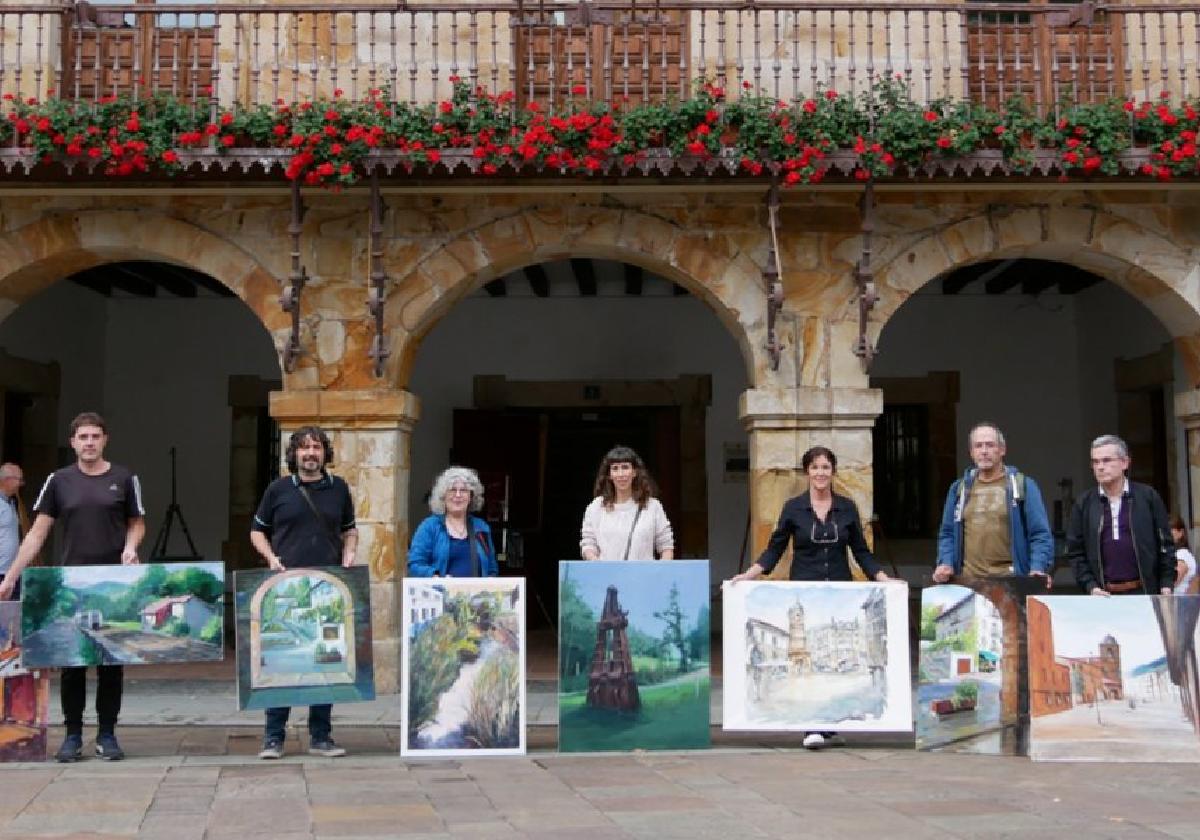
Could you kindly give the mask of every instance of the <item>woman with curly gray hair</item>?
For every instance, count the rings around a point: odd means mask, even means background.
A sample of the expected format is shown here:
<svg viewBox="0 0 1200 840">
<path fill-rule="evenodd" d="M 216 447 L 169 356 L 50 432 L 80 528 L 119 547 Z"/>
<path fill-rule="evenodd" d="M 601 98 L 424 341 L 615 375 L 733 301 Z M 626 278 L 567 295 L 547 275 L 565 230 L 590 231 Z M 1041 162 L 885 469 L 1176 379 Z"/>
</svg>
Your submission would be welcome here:
<svg viewBox="0 0 1200 840">
<path fill-rule="evenodd" d="M 429 504 L 432 514 L 421 522 L 413 536 L 408 555 L 408 577 L 468 577 L 497 576 L 499 572 L 489 527 L 485 520 L 471 514 L 483 509 L 484 489 L 476 471 L 453 465 L 438 476 L 431 491 Z"/>
</svg>

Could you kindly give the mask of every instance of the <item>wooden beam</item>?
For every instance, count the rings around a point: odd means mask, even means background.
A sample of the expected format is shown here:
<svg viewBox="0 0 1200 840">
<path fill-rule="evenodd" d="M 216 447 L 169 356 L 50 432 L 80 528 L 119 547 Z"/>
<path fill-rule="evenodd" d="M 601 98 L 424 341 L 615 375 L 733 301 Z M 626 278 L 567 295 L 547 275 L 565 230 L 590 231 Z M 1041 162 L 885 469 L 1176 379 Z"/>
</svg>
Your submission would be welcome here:
<svg viewBox="0 0 1200 840">
<path fill-rule="evenodd" d="M 485 284 L 484 288 L 488 295 L 492 297 L 505 297 L 507 293 L 506 280 L 502 277 Z"/>
<path fill-rule="evenodd" d="M 974 267 L 963 267 L 945 276 L 942 280 L 942 293 L 945 295 L 955 295 L 960 293 L 971 283 L 977 278 L 978 274 L 970 269 Z"/>
<path fill-rule="evenodd" d="M 544 266 L 540 264 L 536 264 L 525 267 L 524 272 L 533 291 L 536 296 L 544 298 L 549 296 L 549 281 Z"/>
<path fill-rule="evenodd" d="M 627 263 L 624 265 L 625 287 L 625 295 L 641 296 L 642 292 L 644 277 L 643 269 L 639 266 Z"/>
<path fill-rule="evenodd" d="M 1017 259 L 1002 260 L 992 268 L 982 274 L 979 279 L 983 281 L 986 293 L 991 294 L 1004 294 L 1021 282 L 1021 272 L 1012 270 L 1019 263 Z"/>
<path fill-rule="evenodd" d="M 221 297 L 236 297 L 235 293 L 229 288 L 219 281 L 207 274 L 202 272 L 189 272 L 198 288 L 202 288 L 216 296 Z"/>
<path fill-rule="evenodd" d="M 84 288 L 106 297 L 111 297 L 112 291 L 112 284 L 108 278 L 92 269 L 72 275 L 68 280 Z"/>
<path fill-rule="evenodd" d="M 113 288 L 137 297 L 155 297 L 157 293 L 157 283 L 125 267 L 119 263 L 103 266 L 100 270 L 108 272 Z"/>
<path fill-rule="evenodd" d="M 191 278 L 163 263 L 126 262 L 113 264 L 111 268 L 145 284 L 149 284 L 152 288 L 160 286 L 167 292 L 177 297 L 186 298 L 195 298 L 197 294 L 196 284 Z"/>
<path fill-rule="evenodd" d="M 590 259 L 571 258 L 570 264 L 581 296 L 589 297 L 597 295 L 597 285 L 595 277 L 594 265 Z"/>
</svg>

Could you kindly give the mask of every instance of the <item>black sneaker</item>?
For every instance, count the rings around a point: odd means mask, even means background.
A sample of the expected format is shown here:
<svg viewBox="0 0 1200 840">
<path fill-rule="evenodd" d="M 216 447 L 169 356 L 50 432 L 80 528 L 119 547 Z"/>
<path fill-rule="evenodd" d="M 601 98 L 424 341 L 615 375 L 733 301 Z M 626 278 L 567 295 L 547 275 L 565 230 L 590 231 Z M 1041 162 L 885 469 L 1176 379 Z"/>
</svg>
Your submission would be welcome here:
<svg viewBox="0 0 1200 840">
<path fill-rule="evenodd" d="M 79 761 L 82 757 L 82 735 L 68 732 L 55 756 L 56 761 L 63 763 L 68 763 Z"/>
<path fill-rule="evenodd" d="M 327 737 L 323 739 L 312 739 L 308 751 L 310 754 L 333 758 L 346 755 L 346 750 L 335 743 L 332 738 Z"/>
<path fill-rule="evenodd" d="M 95 753 L 97 757 L 110 761 L 121 760 L 126 756 L 114 735 L 111 733 L 102 733 L 97 736 L 95 746 Z"/>
<path fill-rule="evenodd" d="M 265 738 L 263 744 L 263 749 L 258 753 L 258 758 L 266 760 L 281 759 L 284 755 L 283 740 L 275 738 Z"/>
</svg>

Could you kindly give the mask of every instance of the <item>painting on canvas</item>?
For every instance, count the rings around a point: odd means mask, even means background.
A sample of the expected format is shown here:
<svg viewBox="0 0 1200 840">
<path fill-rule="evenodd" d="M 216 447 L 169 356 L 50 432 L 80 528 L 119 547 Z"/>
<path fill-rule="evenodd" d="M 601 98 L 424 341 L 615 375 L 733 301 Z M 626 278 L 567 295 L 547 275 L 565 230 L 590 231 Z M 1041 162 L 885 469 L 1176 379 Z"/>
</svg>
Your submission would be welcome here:
<svg viewBox="0 0 1200 840">
<path fill-rule="evenodd" d="M 910 731 L 912 726 L 908 647 L 907 588 L 903 583 L 866 583 L 755 581 L 724 586 L 724 728 L 731 730 L 784 731 Z"/>
<path fill-rule="evenodd" d="M 222 660 L 224 656 L 224 565 L 218 561 L 30 568 L 23 571 L 21 592 L 23 662 L 26 667 L 58 667 L 109 664 L 123 665 Z"/>
<path fill-rule="evenodd" d="M 1000 576 L 963 585 L 934 586 L 923 589 L 919 633 L 919 658 L 916 721 L 916 741 L 918 749 L 968 753 L 1023 755 L 1028 752 L 1029 702 L 1026 649 L 1025 602 L 1028 595 L 1046 592 L 1042 578 L 1023 576 Z"/>
<path fill-rule="evenodd" d="M 402 607 L 402 756 L 512 755 L 525 753 L 525 621 L 524 580 L 512 578 L 411 578 L 403 580 Z"/>
<path fill-rule="evenodd" d="M 590 562 L 562 561 L 559 568 L 559 747 L 561 751 L 704 748 L 710 746 L 710 605 L 708 560 L 689 561 Z"/>
<path fill-rule="evenodd" d="M 1200 596 L 1130 596 L 1103 598 L 1092 596 L 1041 596 L 1028 598 L 1029 665 L 1032 718 L 1030 756 L 1037 760 L 1156 762 L 1200 762 L 1200 689 L 1196 653 Z"/>
<path fill-rule="evenodd" d="M 15 601 L 2 601 L 0 605 L 0 762 L 40 761 L 46 759 L 49 688 L 49 678 L 44 672 L 26 670 L 21 663 L 20 603 Z"/>
<path fill-rule="evenodd" d="M 333 566 L 272 572 L 266 570 L 238 571 L 234 575 L 237 628 L 237 673 L 239 708 L 244 709 L 367 701 L 375 698 L 370 620 L 369 575 L 365 567 L 344 568 Z"/>
</svg>

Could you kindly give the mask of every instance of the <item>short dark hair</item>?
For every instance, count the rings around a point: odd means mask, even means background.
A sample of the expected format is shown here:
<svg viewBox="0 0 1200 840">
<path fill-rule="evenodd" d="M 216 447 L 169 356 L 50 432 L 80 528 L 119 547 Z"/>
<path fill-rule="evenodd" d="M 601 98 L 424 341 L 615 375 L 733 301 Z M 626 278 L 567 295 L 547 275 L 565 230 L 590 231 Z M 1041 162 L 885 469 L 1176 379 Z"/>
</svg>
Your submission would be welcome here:
<svg viewBox="0 0 1200 840">
<path fill-rule="evenodd" d="M 104 418 L 99 414 L 95 412 L 82 412 L 74 417 L 69 426 L 69 437 L 73 437 L 82 426 L 94 426 L 100 428 L 103 434 L 107 434 L 106 424 Z"/>
<path fill-rule="evenodd" d="M 299 471 L 296 456 L 297 450 L 305 443 L 310 440 L 316 440 L 322 445 L 325 457 L 323 466 L 331 466 L 334 461 L 334 451 L 329 436 L 319 426 L 309 425 L 300 427 L 291 434 L 286 449 L 286 462 L 288 470 L 293 474 Z"/>
<path fill-rule="evenodd" d="M 823 457 L 828 459 L 835 473 L 837 468 L 837 459 L 832 450 L 827 447 L 818 445 L 810 448 L 802 455 L 801 464 L 803 470 L 806 471 L 817 457 Z"/>
<path fill-rule="evenodd" d="M 1180 530 L 1183 534 L 1182 540 L 1175 547 L 1185 548 L 1189 548 L 1189 543 L 1188 530 L 1186 525 L 1182 519 L 1178 514 L 1172 514 L 1169 520 L 1169 527 L 1173 530 Z"/>
<path fill-rule="evenodd" d="M 652 479 L 644 463 L 638 454 L 630 447 L 619 445 L 612 448 L 601 461 L 594 486 L 594 495 L 601 497 L 606 508 L 611 508 L 616 498 L 615 486 L 610 476 L 610 469 L 613 464 L 630 463 L 634 469 L 635 473 L 631 488 L 631 496 L 640 508 L 644 508 L 649 499 L 654 495 L 655 487 Z"/>
</svg>

